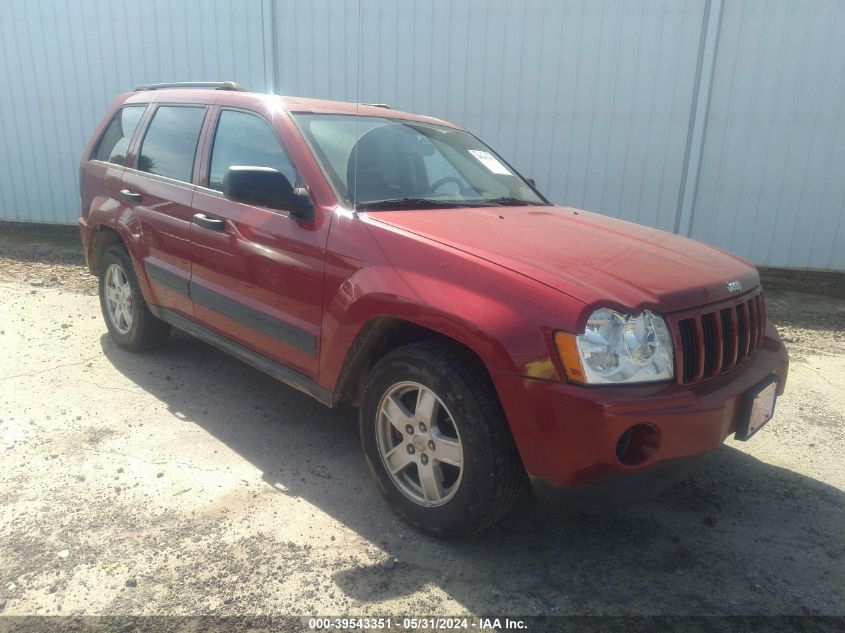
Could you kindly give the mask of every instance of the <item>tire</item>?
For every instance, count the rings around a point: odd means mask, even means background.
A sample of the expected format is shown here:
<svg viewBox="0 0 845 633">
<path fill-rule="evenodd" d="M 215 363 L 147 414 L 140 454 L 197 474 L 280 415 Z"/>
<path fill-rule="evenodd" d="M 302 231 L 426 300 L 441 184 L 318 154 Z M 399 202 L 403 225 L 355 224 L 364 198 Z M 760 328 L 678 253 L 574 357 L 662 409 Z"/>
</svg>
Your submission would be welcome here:
<svg viewBox="0 0 845 633">
<path fill-rule="evenodd" d="M 468 535 L 488 527 L 503 517 L 526 490 L 528 481 L 495 390 L 484 369 L 475 359 L 457 348 L 438 342 L 425 341 L 404 346 L 391 351 L 378 361 L 366 378 L 359 420 L 361 441 L 368 464 L 377 486 L 395 511 L 413 526 L 435 537 L 454 537 Z M 433 404 L 435 415 L 428 415 L 429 407 L 416 401 Z M 458 461 L 456 443 L 461 449 L 460 467 L 455 465 Z M 427 419 L 431 422 L 420 428 L 419 421 Z M 388 469 L 388 461 L 396 474 L 392 475 Z"/>
<path fill-rule="evenodd" d="M 123 244 L 115 244 L 105 252 L 98 266 L 99 275 L 99 294 L 102 313 L 111 337 L 120 347 L 135 352 L 147 351 L 157 348 L 166 342 L 171 326 L 152 315 L 142 295 L 129 254 Z M 119 297 L 116 302 L 109 298 L 115 296 L 114 289 L 124 290 L 118 293 Z M 123 308 L 113 310 L 112 305 Z"/>
</svg>

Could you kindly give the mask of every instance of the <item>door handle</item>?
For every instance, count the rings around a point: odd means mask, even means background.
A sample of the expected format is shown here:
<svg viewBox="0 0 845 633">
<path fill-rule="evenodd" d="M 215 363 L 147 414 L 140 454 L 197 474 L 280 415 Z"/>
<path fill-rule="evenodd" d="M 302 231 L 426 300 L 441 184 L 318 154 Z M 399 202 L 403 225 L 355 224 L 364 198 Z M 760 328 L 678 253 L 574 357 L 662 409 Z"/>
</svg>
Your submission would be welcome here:
<svg viewBox="0 0 845 633">
<path fill-rule="evenodd" d="M 127 189 L 120 190 L 121 195 L 130 200 L 136 202 L 140 202 L 142 199 L 142 195 L 139 193 L 131 191 Z"/>
<path fill-rule="evenodd" d="M 193 216 L 194 222 L 205 228 L 221 232 L 225 230 L 226 224 L 224 220 L 215 218 L 210 218 L 204 214 L 198 213 Z"/>
</svg>

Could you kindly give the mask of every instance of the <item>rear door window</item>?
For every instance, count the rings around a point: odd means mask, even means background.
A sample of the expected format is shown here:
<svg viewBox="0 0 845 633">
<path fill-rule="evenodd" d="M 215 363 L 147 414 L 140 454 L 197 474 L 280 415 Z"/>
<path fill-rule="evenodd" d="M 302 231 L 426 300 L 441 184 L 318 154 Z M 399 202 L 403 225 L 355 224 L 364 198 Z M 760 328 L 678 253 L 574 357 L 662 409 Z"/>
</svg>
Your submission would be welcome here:
<svg viewBox="0 0 845 633">
<path fill-rule="evenodd" d="M 192 106 L 158 106 L 144 138 L 137 164 L 139 170 L 185 182 L 191 182 L 197 145 L 206 111 L 206 107 Z"/>
<path fill-rule="evenodd" d="M 213 145 L 209 173 L 209 188 L 222 191 L 224 176 L 228 168 L 235 165 L 241 166 L 270 167 L 283 173 L 292 185 L 296 186 L 296 171 L 272 127 L 260 116 L 237 110 L 221 110 Z"/>
<path fill-rule="evenodd" d="M 98 160 L 123 165 L 130 142 L 147 105 L 123 106 L 114 116 L 106 128 L 96 148 L 91 157 L 92 160 Z"/>
</svg>

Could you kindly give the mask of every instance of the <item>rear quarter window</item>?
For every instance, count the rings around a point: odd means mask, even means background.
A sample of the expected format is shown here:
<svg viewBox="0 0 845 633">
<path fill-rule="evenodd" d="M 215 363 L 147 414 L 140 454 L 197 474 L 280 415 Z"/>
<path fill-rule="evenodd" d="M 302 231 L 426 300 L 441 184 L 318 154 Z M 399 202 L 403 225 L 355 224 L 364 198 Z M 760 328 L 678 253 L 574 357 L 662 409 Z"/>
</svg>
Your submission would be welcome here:
<svg viewBox="0 0 845 633">
<path fill-rule="evenodd" d="M 147 105 L 138 105 L 136 106 L 124 106 L 117 111 L 106 128 L 91 156 L 91 160 L 99 160 L 116 164 L 123 165 L 130 142 Z"/>
<path fill-rule="evenodd" d="M 186 182 L 191 182 L 195 156 L 199 137 L 206 111 L 204 106 L 158 106 L 145 135 L 139 156 L 137 168 L 142 171 Z"/>
</svg>

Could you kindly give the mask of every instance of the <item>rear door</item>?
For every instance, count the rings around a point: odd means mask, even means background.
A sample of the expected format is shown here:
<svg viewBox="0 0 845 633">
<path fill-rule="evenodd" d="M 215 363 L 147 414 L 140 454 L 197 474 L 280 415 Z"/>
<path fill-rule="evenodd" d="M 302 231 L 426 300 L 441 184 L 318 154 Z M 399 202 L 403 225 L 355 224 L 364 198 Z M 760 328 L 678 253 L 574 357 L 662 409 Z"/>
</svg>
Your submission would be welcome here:
<svg viewBox="0 0 845 633">
<path fill-rule="evenodd" d="M 170 104 L 157 104 L 147 127 L 132 165 L 124 171 L 121 194 L 127 204 L 133 208 L 146 249 L 142 260 L 153 290 L 152 303 L 192 317 L 193 309 L 188 290 L 191 272 L 190 239 L 195 158 L 199 138 L 208 108 L 202 105 Z"/>
<path fill-rule="evenodd" d="M 296 187 L 299 175 L 275 129 L 266 118 L 255 112 L 234 108 L 215 108 L 213 129 L 202 179 L 193 199 L 195 218 L 192 230 L 192 276 L 190 289 L 197 321 L 260 353 L 312 377 L 317 373 L 317 347 L 321 324 L 325 234 L 312 222 L 290 216 L 286 212 L 234 202 L 222 197 L 222 180 L 226 170 L 233 165 L 265 166 L 280 170 Z"/>
</svg>

